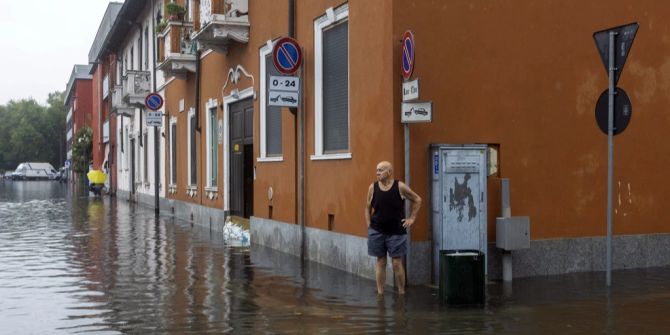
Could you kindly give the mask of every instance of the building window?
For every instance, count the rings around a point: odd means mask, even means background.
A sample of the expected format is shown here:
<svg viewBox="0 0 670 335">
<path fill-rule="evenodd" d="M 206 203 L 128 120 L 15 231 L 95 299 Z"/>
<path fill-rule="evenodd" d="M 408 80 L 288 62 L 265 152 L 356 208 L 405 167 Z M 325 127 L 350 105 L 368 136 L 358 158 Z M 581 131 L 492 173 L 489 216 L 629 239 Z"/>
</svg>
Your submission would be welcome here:
<svg viewBox="0 0 670 335">
<path fill-rule="evenodd" d="M 218 165 L 218 135 L 217 100 L 211 99 L 206 103 L 207 117 L 207 122 L 206 126 L 207 136 L 207 187 L 217 187 Z"/>
<path fill-rule="evenodd" d="M 170 156 L 171 161 L 170 161 L 171 185 L 176 185 L 177 173 L 177 118 L 173 116 L 170 120 L 170 128 L 169 132 L 170 140 Z"/>
<path fill-rule="evenodd" d="M 260 161 L 278 161 L 282 159 L 282 107 L 274 106 L 269 105 L 269 85 L 270 76 L 276 76 L 280 75 L 273 63 L 271 56 L 272 49 L 271 45 L 266 44 L 260 51 L 260 70 L 261 78 L 265 78 L 261 83 L 261 94 L 260 129 L 261 140 Z"/>
<path fill-rule="evenodd" d="M 126 165 L 125 163 L 125 168 L 126 172 L 129 168 L 130 162 L 130 154 L 133 149 L 134 151 L 134 144 L 130 142 L 129 131 L 128 127 L 126 127 L 125 130 L 125 134 L 124 139 L 125 137 L 127 144 L 128 142 L 128 147 L 125 151 L 125 155 L 126 155 L 125 159 Z"/>
<path fill-rule="evenodd" d="M 134 58 L 134 46 L 131 46 L 130 51 L 130 70 L 134 70 L 134 63 L 135 65 Z"/>
<path fill-rule="evenodd" d="M 348 4 L 334 9 L 327 10 L 326 14 L 316 20 L 314 25 L 315 31 L 315 154 L 311 159 L 330 159 L 351 158 L 349 143 L 349 103 L 348 94 L 349 88 L 348 73 L 349 69 L 348 50 Z"/>
<path fill-rule="evenodd" d="M 143 179 L 144 183 L 149 181 L 148 176 L 148 146 L 148 134 L 145 129 L 145 131 L 143 135 L 143 144 L 144 142 L 143 149 Z"/>
<path fill-rule="evenodd" d="M 138 39 L 137 46 L 138 44 L 138 69 L 141 70 L 142 70 L 143 66 L 143 59 L 144 53 L 141 29 L 140 27 L 140 33 Z"/>
<path fill-rule="evenodd" d="M 197 186 L 197 152 L 196 141 L 197 137 L 196 134 L 197 126 L 195 120 L 195 112 L 194 108 L 190 108 L 188 113 L 189 141 L 188 152 L 189 162 L 188 166 L 189 170 L 189 186 Z"/>
<path fill-rule="evenodd" d="M 139 182 L 139 178 L 140 172 L 138 161 L 139 161 L 139 156 L 140 146 L 138 142 L 141 137 L 142 136 L 136 133 L 135 133 L 133 137 L 134 137 L 131 141 L 133 148 L 133 152 L 131 157 L 131 161 L 132 167 L 131 167 L 133 175 L 133 183 L 137 184 Z"/>
<path fill-rule="evenodd" d="M 145 29 L 144 34 L 145 34 L 144 39 L 144 50 L 145 54 L 144 63 L 144 68 L 145 70 L 149 70 L 149 29 L 148 25 Z"/>
</svg>

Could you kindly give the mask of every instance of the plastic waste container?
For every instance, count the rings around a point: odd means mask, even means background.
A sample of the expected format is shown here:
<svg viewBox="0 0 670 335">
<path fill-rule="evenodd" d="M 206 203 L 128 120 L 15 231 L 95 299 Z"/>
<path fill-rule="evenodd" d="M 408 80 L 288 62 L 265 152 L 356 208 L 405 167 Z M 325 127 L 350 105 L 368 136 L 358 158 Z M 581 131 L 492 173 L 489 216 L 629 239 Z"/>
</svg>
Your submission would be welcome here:
<svg viewBox="0 0 670 335">
<path fill-rule="evenodd" d="M 439 257 L 439 297 L 441 302 L 450 305 L 478 305 L 485 304 L 485 268 L 484 253 L 477 250 L 441 250 Z"/>
</svg>

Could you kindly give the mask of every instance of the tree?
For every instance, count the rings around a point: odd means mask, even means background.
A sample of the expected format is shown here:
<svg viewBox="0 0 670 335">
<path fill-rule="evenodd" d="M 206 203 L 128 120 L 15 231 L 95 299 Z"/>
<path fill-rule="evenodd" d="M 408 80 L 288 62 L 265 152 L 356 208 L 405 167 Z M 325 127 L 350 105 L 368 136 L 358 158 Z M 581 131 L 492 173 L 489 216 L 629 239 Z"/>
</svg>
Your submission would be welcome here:
<svg viewBox="0 0 670 335">
<path fill-rule="evenodd" d="M 65 143 L 66 111 L 63 103 L 64 97 L 64 92 L 52 92 L 47 100 L 48 106 L 42 106 L 33 99 L 12 100 L 6 105 L 0 105 L 0 169 L 10 170 L 15 168 L 19 163 L 27 161 L 35 161 L 48 162 L 57 167 L 63 164 Z"/>
<path fill-rule="evenodd" d="M 89 163 L 92 158 L 92 129 L 86 126 L 84 126 L 78 130 L 74 137 L 72 153 L 73 169 L 76 172 L 87 172 Z"/>
</svg>

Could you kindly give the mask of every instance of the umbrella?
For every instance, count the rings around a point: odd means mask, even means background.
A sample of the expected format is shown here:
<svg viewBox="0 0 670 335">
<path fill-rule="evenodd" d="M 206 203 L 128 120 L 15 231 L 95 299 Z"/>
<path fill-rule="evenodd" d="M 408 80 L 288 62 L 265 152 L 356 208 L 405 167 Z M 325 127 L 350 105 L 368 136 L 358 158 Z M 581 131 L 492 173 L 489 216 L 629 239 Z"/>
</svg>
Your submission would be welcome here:
<svg viewBox="0 0 670 335">
<path fill-rule="evenodd" d="M 92 170 L 87 173 L 87 177 L 88 177 L 90 183 L 97 184 L 102 184 L 106 181 L 107 177 L 103 171 L 97 170 Z"/>
</svg>

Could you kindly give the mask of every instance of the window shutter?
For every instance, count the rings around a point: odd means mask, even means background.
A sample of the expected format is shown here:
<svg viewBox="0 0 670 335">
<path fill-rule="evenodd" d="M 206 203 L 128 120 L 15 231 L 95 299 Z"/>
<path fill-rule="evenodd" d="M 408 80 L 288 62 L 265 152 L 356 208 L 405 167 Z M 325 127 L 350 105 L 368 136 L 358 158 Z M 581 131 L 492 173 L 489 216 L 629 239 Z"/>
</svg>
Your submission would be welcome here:
<svg viewBox="0 0 670 335">
<path fill-rule="evenodd" d="M 191 154 L 190 160 L 191 168 L 191 185 L 197 185 L 197 164 L 196 141 L 196 117 L 192 115 L 190 125 L 190 144 L 191 150 L 190 154 Z"/>
<path fill-rule="evenodd" d="M 322 32 L 323 34 L 323 106 L 324 152 L 349 150 L 348 89 L 348 20 Z"/>
<path fill-rule="evenodd" d="M 176 123 L 172 123 L 171 126 L 170 136 L 171 140 L 171 178 L 172 184 L 176 184 L 176 165 L 177 161 L 176 156 L 177 136 Z"/>
<path fill-rule="evenodd" d="M 267 79 L 266 88 L 266 139 L 266 154 L 269 156 L 278 156 L 282 155 L 282 124 L 281 115 L 282 108 L 280 107 L 269 105 L 269 98 L 270 76 L 276 76 L 280 75 L 279 71 L 275 68 L 271 55 L 266 57 L 266 81 Z"/>
</svg>

